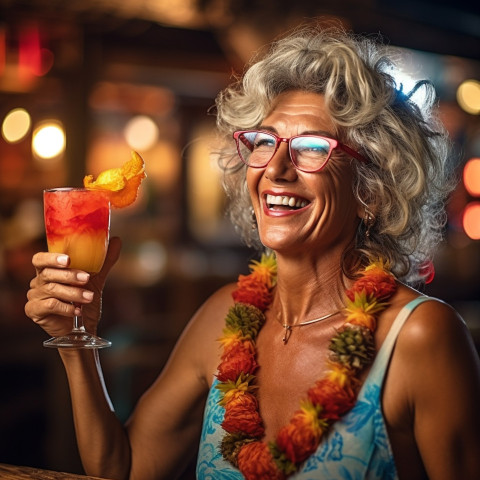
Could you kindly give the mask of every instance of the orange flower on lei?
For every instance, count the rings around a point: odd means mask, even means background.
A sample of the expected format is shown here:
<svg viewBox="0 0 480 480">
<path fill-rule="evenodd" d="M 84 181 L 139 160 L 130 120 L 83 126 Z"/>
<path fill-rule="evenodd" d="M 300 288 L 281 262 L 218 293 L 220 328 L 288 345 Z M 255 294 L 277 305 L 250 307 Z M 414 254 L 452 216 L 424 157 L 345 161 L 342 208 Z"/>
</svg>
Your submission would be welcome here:
<svg viewBox="0 0 480 480">
<path fill-rule="evenodd" d="M 224 420 L 222 423 L 222 428 L 229 433 L 245 433 L 254 437 L 259 437 L 263 435 L 264 431 L 263 423 L 258 411 L 258 401 L 255 396 L 249 393 L 244 393 L 241 395 L 237 395 L 226 404 Z"/>
<path fill-rule="evenodd" d="M 240 340 L 225 347 L 224 353 L 222 355 L 222 361 L 219 367 L 217 377 L 220 381 L 235 380 L 238 376 L 238 372 L 240 371 L 246 374 L 253 374 L 258 366 L 256 361 L 255 348 L 251 340 Z"/>
<path fill-rule="evenodd" d="M 283 473 L 278 470 L 273 459 L 268 446 L 262 442 L 254 442 L 245 445 L 240 451 L 238 455 L 238 467 L 244 476 L 246 480 L 256 480 L 260 479 L 265 480 L 283 480 L 285 477 Z"/>
<path fill-rule="evenodd" d="M 217 374 L 219 382 L 216 386 L 221 392 L 220 404 L 225 410 L 222 427 L 226 432 L 221 448 L 224 458 L 238 468 L 247 480 L 283 480 L 298 471 L 304 461 L 315 452 L 331 425 L 354 406 L 360 383 L 358 379 L 360 372 L 373 361 L 375 351 L 373 337 L 378 316 L 388 305 L 387 301 L 397 289 L 395 279 L 382 262 L 376 262 L 369 265 L 346 293 L 345 324 L 333 335 L 329 348 L 332 352 L 327 360 L 327 373 L 308 390 L 307 397 L 287 425 L 281 428 L 275 440 L 268 445 L 263 441 L 264 427 L 258 409 L 258 401 L 255 395 L 257 363 L 255 341 L 259 331 L 265 321 L 264 312 L 271 303 L 276 282 L 276 264 L 273 256 L 262 255 L 260 262 L 252 262 L 249 275 L 240 275 L 236 289 L 232 295 L 235 302 L 228 313 L 223 336 L 220 340 L 224 348 Z"/>
<path fill-rule="evenodd" d="M 327 378 L 325 378 L 316 382 L 314 386 L 307 391 L 308 398 L 315 404 L 323 406 L 322 417 L 328 420 L 337 420 L 354 406 L 356 398 L 353 389 L 343 387 L 339 384 Z"/>
<path fill-rule="evenodd" d="M 396 283 L 392 281 L 392 276 L 388 271 L 388 267 L 383 262 L 380 261 L 374 262 L 365 268 L 363 275 L 355 282 L 351 289 L 346 291 L 346 295 L 351 301 L 355 301 L 355 294 L 364 292 L 366 297 L 371 299 L 373 296 L 378 301 L 389 298 L 396 291 Z"/>
<path fill-rule="evenodd" d="M 263 311 L 269 306 L 272 300 L 272 295 L 271 291 L 276 282 L 276 263 L 274 257 L 263 254 L 260 261 L 253 261 L 250 267 L 251 274 L 247 275 L 240 275 L 237 284 L 238 288 L 233 292 L 232 296 L 235 302 L 253 305 Z"/>
<path fill-rule="evenodd" d="M 301 409 L 294 414 L 290 422 L 279 431 L 276 440 L 276 447 L 284 453 L 288 460 L 294 464 L 300 463 L 307 459 L 317 448 L 324 430 L 328 427 L 327 423 L 319 418 L 321 414 L 322 406 L 313 404 L 311 401 L 307 401 L 302 405 Z"/>
</svg>

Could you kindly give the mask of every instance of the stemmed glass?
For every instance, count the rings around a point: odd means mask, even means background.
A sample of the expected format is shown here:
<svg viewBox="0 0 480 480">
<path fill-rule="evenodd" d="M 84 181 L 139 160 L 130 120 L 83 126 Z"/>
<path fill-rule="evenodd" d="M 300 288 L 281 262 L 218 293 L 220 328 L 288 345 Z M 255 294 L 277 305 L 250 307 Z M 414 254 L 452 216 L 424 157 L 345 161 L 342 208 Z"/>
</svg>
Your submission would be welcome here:
<svg viewBox="0 0 480 480">
<path fill-rule="evenodd" d="M 83 270 L 93 275 L 100 271 L 105 260 L 109 239 L 110 213 L 110 204 L 107 194 L 100 190 L 91 190 L 83 188 L 66 188 L 48 189 L 44 191 L 44 215 L 48 248 L 49 252 L 68 254 L 70 258 L 70 268 Z M 111 342 L 86 332 L 81 315 L 75 315 L 73 319 L 73 329 L 68 335 L 51 338 L 43 343 L 44 347 L 63 348 L 84 348 L 97 349 L 111 346 Z"/>
</svg>

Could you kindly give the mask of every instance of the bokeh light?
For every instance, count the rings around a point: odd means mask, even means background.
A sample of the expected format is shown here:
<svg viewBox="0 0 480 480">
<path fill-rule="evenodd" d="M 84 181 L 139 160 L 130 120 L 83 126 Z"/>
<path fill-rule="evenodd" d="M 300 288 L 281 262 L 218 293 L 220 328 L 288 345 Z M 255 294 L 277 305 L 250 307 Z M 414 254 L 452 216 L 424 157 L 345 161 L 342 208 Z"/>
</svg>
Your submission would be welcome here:
<svg viewBox="0 0 480 480">
<path fill-rule="evenodd" d="M 148 150 L 154 146 L 158 140 L 159 130 L 155 122 L 149 117 L 145 115 L 138 115 L 129 120 L 125 127 L 124 132 L 125 138 L 128 144 L 133 150 L 144 151 Z"/>
<path fill-rule="evenodd" d="M 5 140 L 10 143 L 16 143 L 22 140 L 29 132 L 31 125 L 31 118 L 29 113 L 24 108 L 15 108 L 6 115 L 2 125 L 2 135 Z"/>
<path fill-rule="evenodd" d="M 473 196 L 480 196 L 480 158 L 471 158 L 465 165 L 463 172 L 463 179 L 464 185 L 469 194 Z"/>
<path fill-rule="evenodd" d="M 464 210 L 463 219 L 463 226 L 464 230 L 468 237 L 474 240 L 480 240 L 480 202 L 476 201 L 477 202 L 471 202 L 467 204 Z"/>
<path fill-rule="evenodd" d="M 59 122 L 53 121 L 46 121 L 37 127 L 34 132 L 32 140 L 32 149 L 35 155 L 43 159 L 51 159 L 61 154 L 65 149 L 66 142 L 65 133 L 63 127 Z"/>
<path fill-rule="evenodd" d="M 476 115 L 480 113 L 480 82 L 476 80 L 470 79 L 461 83 L 457 90 L 456 96 L 458 103 L 462 109 L 468 113 Z"/>
<path fill-rule="evenodd" d="M 165 247 L 159 242 L 155 240 L 148 240 L 141 243 L 138 248 L 136 269 L 135 270 L 137 282 L 144 285 L 150 285 L 161 279 L 165 273 L 168 257 Z"/>
</svg>

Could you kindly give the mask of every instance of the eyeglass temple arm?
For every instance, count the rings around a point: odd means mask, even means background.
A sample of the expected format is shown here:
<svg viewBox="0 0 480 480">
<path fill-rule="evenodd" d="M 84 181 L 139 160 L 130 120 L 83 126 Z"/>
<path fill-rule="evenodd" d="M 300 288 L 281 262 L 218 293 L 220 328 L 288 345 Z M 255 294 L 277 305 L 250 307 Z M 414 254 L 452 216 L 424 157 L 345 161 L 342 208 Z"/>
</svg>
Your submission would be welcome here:
<svg viewBox="0 0 480 480">
<path fill-rule="evenodd" d="M 369 163 L 368 159 L 346 145 L 342 144 L 339 141 L 338 146 L 339 148 L 354 158 L 365 163 Z"/>
</svg>

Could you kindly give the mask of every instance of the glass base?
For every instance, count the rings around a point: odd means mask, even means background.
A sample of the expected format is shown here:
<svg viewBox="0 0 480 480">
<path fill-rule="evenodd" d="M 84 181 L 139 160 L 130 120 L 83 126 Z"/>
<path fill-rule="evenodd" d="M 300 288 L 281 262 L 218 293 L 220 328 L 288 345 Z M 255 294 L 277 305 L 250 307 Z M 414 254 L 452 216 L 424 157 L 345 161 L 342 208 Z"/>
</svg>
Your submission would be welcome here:
<svg viewBox="0 0 480 480">
<path fill-rule="evenodd" d="M 79 333 L 73 332 L 65 336 L 55 337 L 43 342 L 44 347 L 55 348 L 87 349 L 97 349 L 109 347 L 111 346 L 111 342 L 94 335 L 83 332 Z"/>
</svg>

